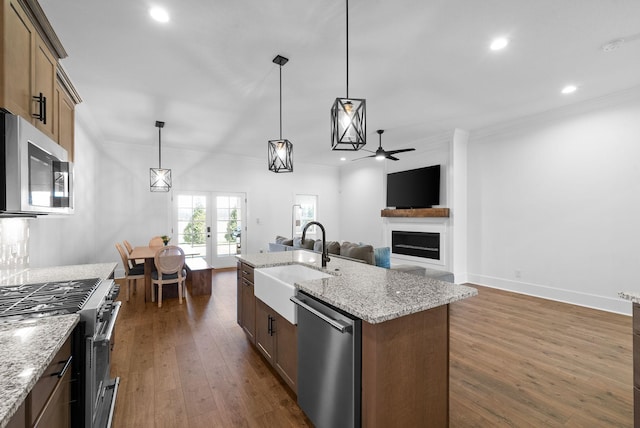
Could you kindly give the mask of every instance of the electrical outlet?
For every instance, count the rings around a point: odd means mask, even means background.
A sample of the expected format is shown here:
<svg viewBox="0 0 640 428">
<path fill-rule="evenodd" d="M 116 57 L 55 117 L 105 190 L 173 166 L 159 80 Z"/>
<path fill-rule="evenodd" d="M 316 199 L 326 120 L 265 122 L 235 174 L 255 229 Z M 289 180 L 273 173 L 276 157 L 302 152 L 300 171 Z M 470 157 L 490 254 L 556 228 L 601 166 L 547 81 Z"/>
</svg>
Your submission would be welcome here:
<svg viewBox="0 0 640 428">
<path fill-rule="evenodd" d="M 515 278 L 516 278 L 520 279 L 521 277 L 521 271 L 519 270 L 515 270 L 514 273 Z"/>
</svg>

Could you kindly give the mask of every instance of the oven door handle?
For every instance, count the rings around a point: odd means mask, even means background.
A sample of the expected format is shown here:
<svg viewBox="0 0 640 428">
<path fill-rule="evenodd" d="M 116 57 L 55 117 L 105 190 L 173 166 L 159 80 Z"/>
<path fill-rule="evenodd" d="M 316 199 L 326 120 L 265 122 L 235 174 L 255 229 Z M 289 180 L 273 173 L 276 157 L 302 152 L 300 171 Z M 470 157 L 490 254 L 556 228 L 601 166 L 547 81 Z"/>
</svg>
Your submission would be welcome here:
<svg viewBox="0 0 640 428">
<path fill-rule="evenodd" d="M 121 306 L 122 302 L 118 301 L 114 303 L 113 308 L 112 314 L 108 325 L 105 334 L 98 339 L 101 341 L 111 341 L 111 339 L 115 325 Z"/>
</svg>

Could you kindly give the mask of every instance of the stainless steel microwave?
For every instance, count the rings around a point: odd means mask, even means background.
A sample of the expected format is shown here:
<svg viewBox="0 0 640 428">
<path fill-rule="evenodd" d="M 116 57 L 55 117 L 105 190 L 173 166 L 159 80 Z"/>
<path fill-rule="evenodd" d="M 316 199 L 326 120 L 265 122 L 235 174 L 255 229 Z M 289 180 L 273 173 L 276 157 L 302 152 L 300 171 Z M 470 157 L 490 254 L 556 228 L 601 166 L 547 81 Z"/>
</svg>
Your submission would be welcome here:
<svg viewBox="0 0 640 428">
<path fill-rule="evenodd" d="M 4 113 L 0 122 L 0 130 L 2 142 L 0 153 L 0 171 L 5 183 L 0 189 L 0 216 L 34 216 L 44 214 L 72 214 L 74 210 L 73 185 L 73 164 L 68 161 L 67 151 L 23 118 L 12 114 Z"/>
</svg>

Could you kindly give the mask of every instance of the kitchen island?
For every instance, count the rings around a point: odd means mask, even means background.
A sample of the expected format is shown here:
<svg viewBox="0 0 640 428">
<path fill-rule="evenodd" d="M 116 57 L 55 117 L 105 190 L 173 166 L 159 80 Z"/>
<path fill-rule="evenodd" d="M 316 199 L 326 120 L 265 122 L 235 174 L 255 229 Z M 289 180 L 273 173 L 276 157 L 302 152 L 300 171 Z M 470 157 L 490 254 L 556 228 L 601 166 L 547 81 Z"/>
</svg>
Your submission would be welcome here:
<svg viewBox="0 0 640 428">
<path fill-rule="evenodd" d="M 634 399 L 634 427 L 640 428 L 640 292 L 620 292 L 619 297 L 632 302 L 632 323 L 633 345 L 633 381 L 634 387 L 633 391 Z"/>
<path fill-rule="evenodd" d="M 243 291 L 239 308 L 239 321 L 255 344 L 255 339 L 251 333 L 257 330 L 249 324 L 256 323 L 256 315 L 243 313 L 252 307 L 247 287 L 240 287 L 240 280 L 246 286 L 249 270 L 292 264 L 299 264 L 321 270 L 331 276 L 327 278 L 295 283 L 296 288 L 362 320 L 362 364 L 361 385 L 362 389 L 361 418 L 363 427 L 404 426 L 447 426 L 449 403 L 449 304 L 476 295 L 477 289 L 333 257 L 325 269 L 321 268 L 321 254 L 309 251 L 250 254 L 238 256 L 241 263 L 238 291 Z"/>
<path fill-rule="evenodd" d="M 17 418 L 23 417 L 25 410 L 24 401 L 42 376 L 52 364 L 56 363 L 55 358 L 64 346 L 69 346 L 69 338 L 80 318 L 78 314 L 69 314 L 46 317 L 38 319 L 34 318 L 21 321 L 8 321 L 0 317 L 0 390 L 0 428 L 6 427 L 18 411 Z M 116 266 L 116 263 L 103 263 L 44 268 L 26 269 L 15 273 L 0 281 L 0 287 L 44 282 L 63 281 L 85 278 L 108 278 L 112 276 Z"/>
</svg>

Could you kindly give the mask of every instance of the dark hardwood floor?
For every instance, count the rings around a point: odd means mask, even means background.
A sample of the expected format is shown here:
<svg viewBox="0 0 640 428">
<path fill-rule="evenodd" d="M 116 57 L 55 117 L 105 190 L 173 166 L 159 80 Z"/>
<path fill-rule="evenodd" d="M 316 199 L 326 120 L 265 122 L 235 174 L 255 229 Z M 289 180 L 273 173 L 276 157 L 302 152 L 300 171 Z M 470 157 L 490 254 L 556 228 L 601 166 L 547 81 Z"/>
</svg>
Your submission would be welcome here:
<svg viewBox="0 0 640 428">
<path fill-rule="evenodd" d="M 633 418 L 631 318 L 487 288 L 479 287 L 479 296 L 452 304 L 450 314 L 450 427 L 631 427 Z M 112 374 L 122 377 L 116 408 L 114 427 L 303 427 L 312 426 L 295 402 L 295 397 L 250 344 L 236 321 L 236 271 L 215 271 L 212 296 L 188 297 L 180 306 L 175 298 L 164 300 L 162 308 L 143 300 L 142 286 L 129 302 L 124 302 L 117 325 Z"/>
</svg>

